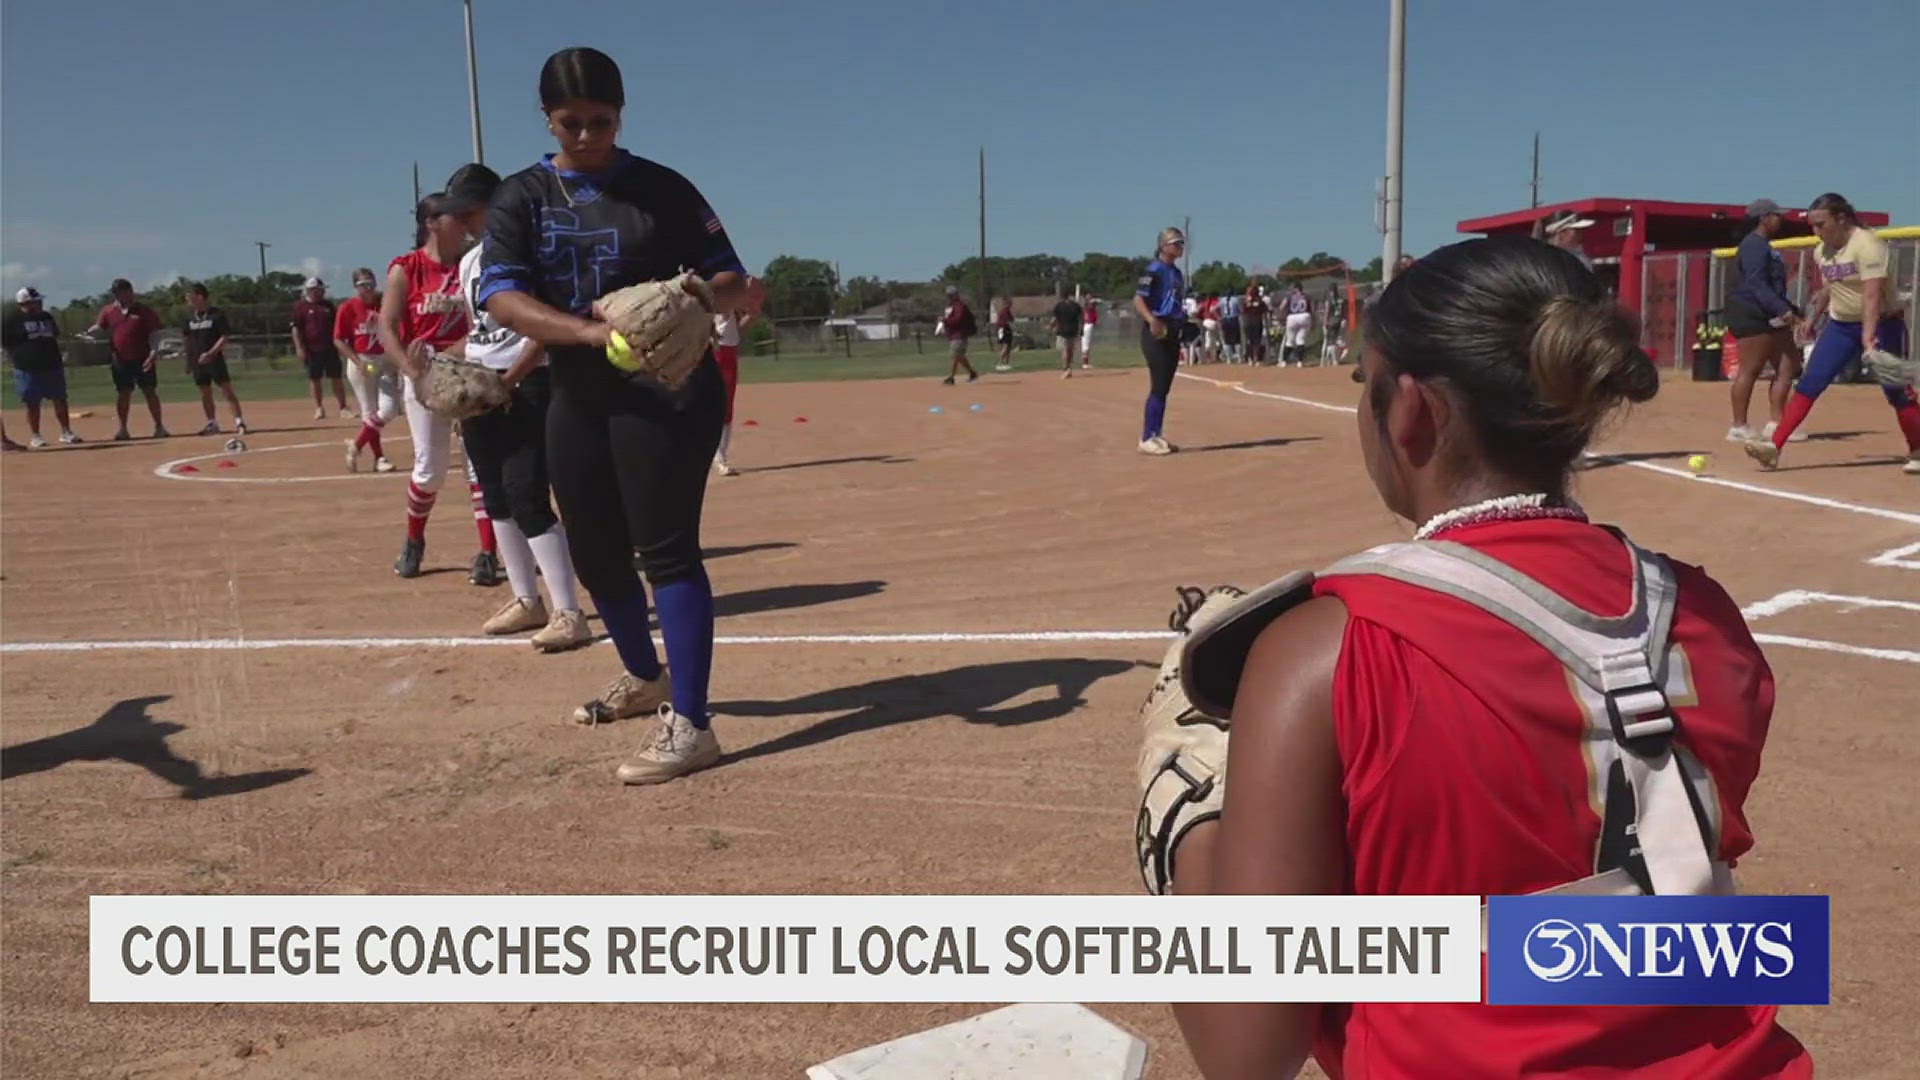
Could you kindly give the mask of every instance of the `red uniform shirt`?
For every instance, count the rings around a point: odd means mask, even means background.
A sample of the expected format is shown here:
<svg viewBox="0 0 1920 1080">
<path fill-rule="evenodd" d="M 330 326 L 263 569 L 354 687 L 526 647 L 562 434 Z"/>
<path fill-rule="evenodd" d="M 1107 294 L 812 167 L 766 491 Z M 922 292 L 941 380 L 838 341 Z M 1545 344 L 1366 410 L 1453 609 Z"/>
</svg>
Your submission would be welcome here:
<svg viewBox="0 0 1920 1080">
<path fill-rule="evenodd" d="M 145 363 L 152 353 L 152 335 L 162 330 L 160 319 L 152 309 L 139 301 L 124 309 L 116 302 L 103 307 L 94 326 L 108 329 L 110 333 L 112 358 L 117 363 L 128 365 Z"/>
<path fill-rule="evenodd" d="M 460 285 L 457 265 L 443 265 L 417 249 L 393 259 L 388 268 L 401 267 L 406 275 L 406 304 L 400 325 L 402 344 L 424 341 L 436 349 L 446 349 L 463 340 L 468 332 L 467 306 Z"/>
<path fill-rule="evenodd" d="M 335 339 L 346 341 L 357 355 L 382 355 L 385 349 L 379 339 L 377 328 L 380 310 L 376 304 L 368 304 L 357 294 L 341 302 L 336 312 L 332 334 Z"/>
<path fill-rule="evenodd" d="M 1083 317 L 1085 325 L 1095 325 L 1098 321 L 1098 305 L 1093 303 L 1087 303 L 1083 309 Z"/>
<path fill-rule="evenodd" d="M 336 312 L 334 303 L 330 300 L 310 301 L 303 297 L 294 304 L 291 323 L 308 355 L 326 355 L 334 352 L 333 333 Z"/>
<path fill-rule="evenodd" d="M 1342 764 L 1353 894 L 1525 894 L 1590 875 L 1601 827 L 1597 792 L 1582 742 L 1587 722 L 1561 662 L 1521 632 L 1461 600 L 1377 576 L 1334 576 L 1316 583 L 1315 594 L 1338 596 L 1350 613 L 1333 684 L 1334 726 Z M 1473 1004 L 1362 1004 L 1330 1008 L 1314 1054 L 1331 1077 L 1403 1078 L 1561 1075 L 1745 1080 L 1812 1075 L 1811 1058 L 1776 1022 L 1773 1007 L 1495 1007 Z M 1679 591 L 1667 693 L 1681 724 L 1680 742 L 1706 768 L 1717 796 L 1719 857 L 1731 864 L 1753 844 L 1741 807 L 1757 771 L 1775 695 L 1772 674 L 1733 600 L 1700 569 L 1675 562 Z M 1630 564 L 1621 542 L 1598 527 L 1570 521 L 1535 520 L 1470 526 L 1443 534 L 1512 566 L 1585 610 L 1614 615 L 1629 608 Z"/>
<path fill-rule="evenodd" d="M 965 339 L 973 333 L 972 323 L 974 318 L 969 307 L 962 300 L 956 299 L 949 303 L 941 318 L 945 336 L 950 339 Z"/>
</svg>

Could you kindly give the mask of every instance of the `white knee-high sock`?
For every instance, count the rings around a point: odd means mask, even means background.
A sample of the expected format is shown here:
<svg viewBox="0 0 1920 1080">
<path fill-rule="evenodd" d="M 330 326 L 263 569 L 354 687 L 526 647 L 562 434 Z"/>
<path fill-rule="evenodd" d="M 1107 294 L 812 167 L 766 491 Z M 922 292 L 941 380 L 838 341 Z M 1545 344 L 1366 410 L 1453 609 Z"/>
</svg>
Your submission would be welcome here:
<svg viewBox="0 0 1920 1080">
<path fill-rule="evenodd" d="M 581 610 L 576 594 L 574 578 L 564 525 L 557 523 L 542 535 L 528 540 L 542 575 L 545 579 L 553 610 Z"/>
<path fill-rule="evenodd" d="M 510 586 L 517 598 L 524 600 L 537 600 L 539 596 L 534 554 L 527 539 L 515 521 L 508 519 L 494 519 L 492 523 L 498 550 L 505 567 Z"/>
<path fill-rule="evenodd" d="M 723 425 L 717 450 L 717 456 L 723 460 L 726 458 L 727 452 L 730 444 L 731 424 Z"/>
</svg>

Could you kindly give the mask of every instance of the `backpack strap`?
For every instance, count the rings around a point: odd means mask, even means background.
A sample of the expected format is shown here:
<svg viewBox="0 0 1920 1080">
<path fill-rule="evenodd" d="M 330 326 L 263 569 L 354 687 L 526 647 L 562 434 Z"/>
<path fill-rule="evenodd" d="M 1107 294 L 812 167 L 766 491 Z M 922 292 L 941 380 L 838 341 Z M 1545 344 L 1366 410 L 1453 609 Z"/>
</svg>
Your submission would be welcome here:
<svg viewBox="0 0 1920 1080">
<path fill-rule="evenodd" d="M 1677 596 L 1677 581 L 1666 559 L 1641 549 L 1616 532 L 1632 560 L 1632 606 L 1621 616 L 1602 616 L 1580 609 L 1534 580 L 1472 548 L 1439 540 L 1383 545 L 1334 564 L 1320 575 L 1373 574 L 1449 595 L 1501 619 L 1551 652 L 1570 671 L 1588 717 L 1588 738 L 1603 825 L 1593 878 L 1559 887 L 1561 891 L 1588 884 L 1605 891 L 1624 886 L 1621 873 L 1643 894 L 1690 895 L 1718 892 L 1730 887 L 1730 874 L 1714 860 L 1717 802 L 1701 797 L 1711 779 L 1675 741 L 1680 725 L 1666 694 L 1670 637 Z"/>
</svg>

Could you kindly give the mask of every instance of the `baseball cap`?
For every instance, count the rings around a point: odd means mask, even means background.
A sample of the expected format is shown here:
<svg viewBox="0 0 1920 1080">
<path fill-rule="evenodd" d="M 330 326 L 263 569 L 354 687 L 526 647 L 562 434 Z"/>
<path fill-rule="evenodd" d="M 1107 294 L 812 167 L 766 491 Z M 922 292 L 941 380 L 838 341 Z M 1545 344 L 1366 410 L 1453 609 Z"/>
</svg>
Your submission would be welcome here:
<svg viewBox="0 0 1920 1080">
<path fill-rule="evenodd" d="M 324 288 L 324 283 L 318 277 L 310 276 L 303 283 L 303 289 Z"/>
<path fill-rule="evenodd" d="M 1544 231 L 1549 234 L 1572 229 L 1583 229 L 1596 224 L 1593 219 L 1583 218 L 1577 212 L 1567 211 L 1549 220 Z"/>
<path fill-rule="evenodd" d="M 470 163 L 460 167 L 447 181 L 441 213 L 464 214 L 487 206 L 502 180 L 497 173 L 482 164 Z"/>
<path fill-rule="evenodd" d="M 132 284 L 126 279 L 122 278 L 113 280 L 110 286 L 110 292 L 116 292 L 124 290 L 128 291 L 132 291 Z"/>
<path fill-rule="evenodd" d="M 1748 204 L 1746 211 L 1746 218 L 1759 218 L 1776 214 L 1785 214 L 1784 209 L 1774 201 L 1769 199 L 1759 199 Z"/>
<path fill-rule="evenodd" d="M 957 286 L 950 285 L 945 288 L 945 295 L 952 297 L 956 297 L 959 295 L 960 291 Z"/>
<path fill-rule="evenodd" d="M 43 299 L 42 294 L 35 288 L 28 286 L 18 290 L 15 297 L 17 303 L 26 303 L 32 301 L 39 301 Z"/>
</svg>

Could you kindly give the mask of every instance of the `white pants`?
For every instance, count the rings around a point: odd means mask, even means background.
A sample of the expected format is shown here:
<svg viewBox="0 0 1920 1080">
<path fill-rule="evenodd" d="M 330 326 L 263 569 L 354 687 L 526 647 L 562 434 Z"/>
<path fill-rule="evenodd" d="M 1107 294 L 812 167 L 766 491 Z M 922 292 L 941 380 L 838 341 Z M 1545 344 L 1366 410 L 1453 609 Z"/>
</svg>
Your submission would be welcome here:
<svg viewBox="0 0 1920 1080">
<path fill-rule="evenodd" d="M 424 494 L 436 494 L 445 480 L 456 423 L 426 408 L 415 396 L 413 379 L 405 376 L 403 400 L 413 447 L 412 485 Z M 478 483 L 471 462 L 466 460 L 467 478 L 470 484 Z"/>
<path fill-rule="evenodd" d="M 1090 352 L 1093 340 L 1095 325 L 1090 323 L 1084 323 L 1081 334 L 1081 352 L 1083 357 Z"/>
<path fill-rule="evenodd" d="M 1291 313 L 1286 316 L 1283 343 L 1283 347 L 1291 348 L 1304 346 L 1312 323 L 1312 315 L 1308 313 Z"/>
<path fill-rule="evenodd" d="M 360 356 L 347 359 L 347 378 L 357 401 L 361 417 L 366 420 L 377 416 L 382 424 L 389 422 L 401 411 L 399 383 L 400 377 L 395 366 L 380 355 Z M 366 369 L 371 364 L 375 370 L 371 373 Z"/>
<path fill-rule="evenodd" d="M 1213 319 L 1203 321 L 1203 333 L 1202 344 L 1205 352 L 1211 355 L 1216 355 L 1223 346 L 1224 342 L 1220 321 Z"/>
</svg>

